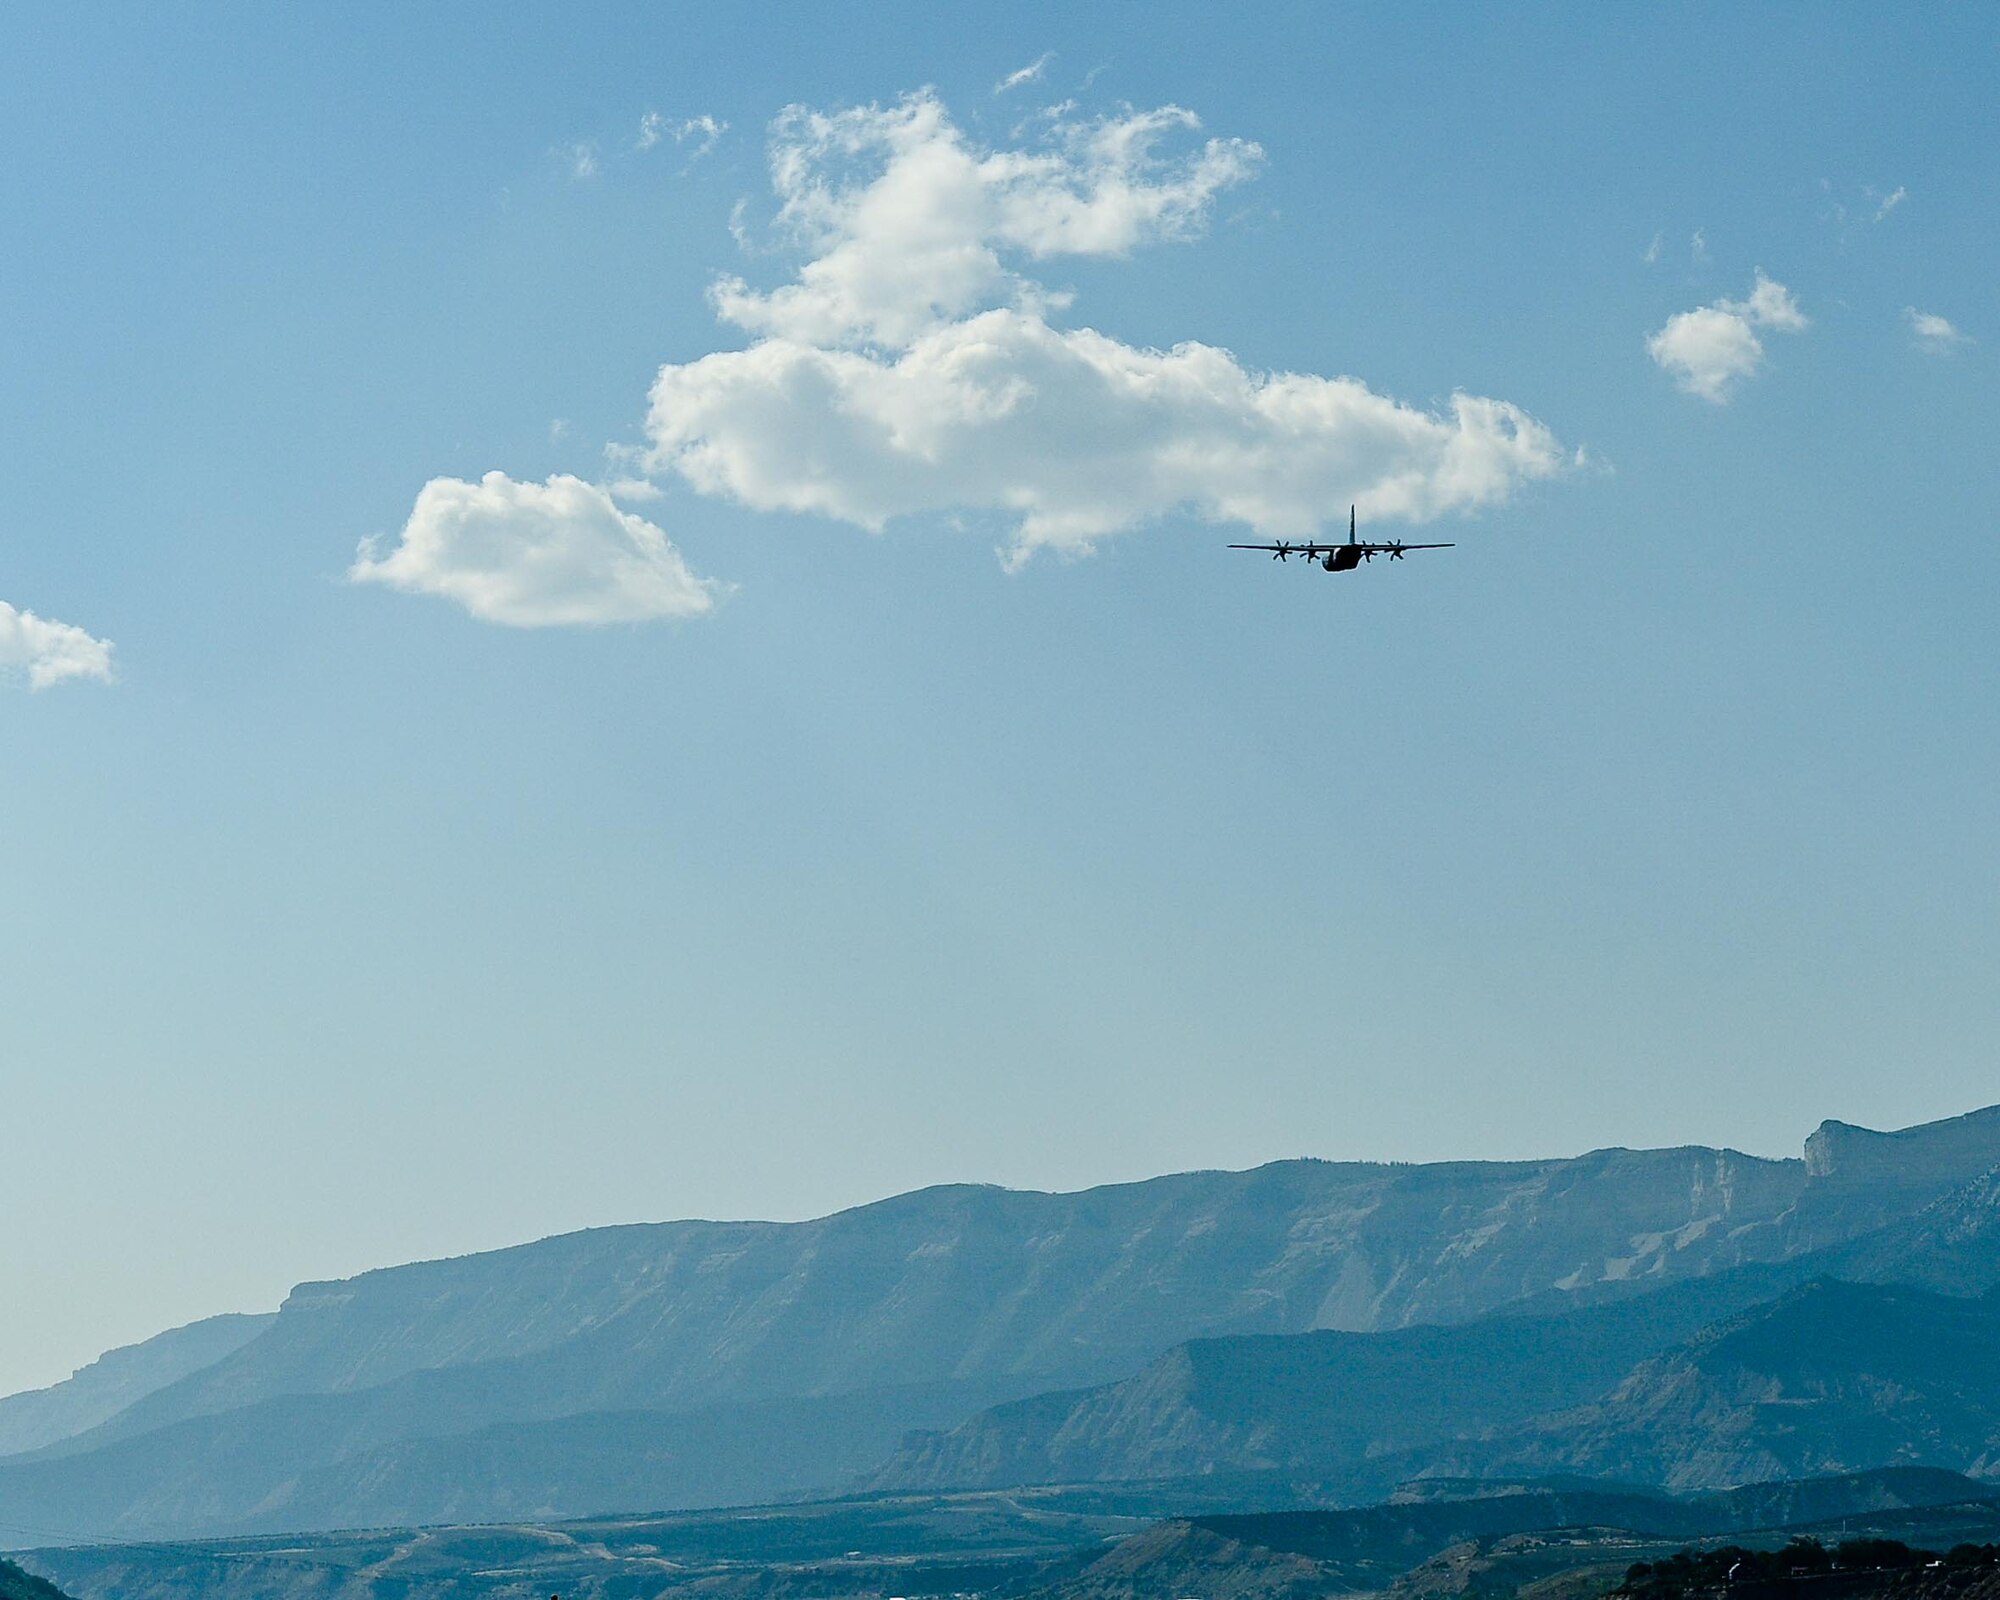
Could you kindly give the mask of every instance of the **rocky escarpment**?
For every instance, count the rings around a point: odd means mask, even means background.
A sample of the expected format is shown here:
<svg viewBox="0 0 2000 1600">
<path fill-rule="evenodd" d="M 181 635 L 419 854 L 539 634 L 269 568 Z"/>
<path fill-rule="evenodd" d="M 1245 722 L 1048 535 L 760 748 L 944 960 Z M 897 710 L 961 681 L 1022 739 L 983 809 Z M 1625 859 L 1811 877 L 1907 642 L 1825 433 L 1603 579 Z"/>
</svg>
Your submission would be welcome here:
<svg viewBox="0 0 2000 1600">
<path fill-rule="evenodd" d="M 1829 1119 L 1806 1140 L 1803 1159 L 1808 1180 L 1790 1222 L 1795 1249 L 1823 1248 L 1916 1213 L 2000 1167 L 2000 1105 L 1955 1118 L 1896 1132 L 1880 1132 Z"/>
</svg>

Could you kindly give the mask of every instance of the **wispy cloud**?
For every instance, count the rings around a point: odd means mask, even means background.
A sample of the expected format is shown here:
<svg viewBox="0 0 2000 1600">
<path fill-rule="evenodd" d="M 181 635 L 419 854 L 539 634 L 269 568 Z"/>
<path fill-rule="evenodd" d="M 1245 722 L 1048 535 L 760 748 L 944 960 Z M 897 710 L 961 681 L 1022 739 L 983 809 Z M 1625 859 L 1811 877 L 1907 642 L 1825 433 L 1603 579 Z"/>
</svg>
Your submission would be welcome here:
<svg viewBox="0 0 2000 1600">
<path fill-rule="evenodd" d="M 1039 81 L 1044 77 L 1047 67 L 1055 58 L 1055 52 L 1049 50 L 1028 65 L 1006 75 L 994 84 L 992 92 L 996 96 Z"/>
<path fill-rule="evenodd" d="M 558 153 L 571 177 L 579 181 L 584 181 L 594 178 L 600 171 L 599 151 L 595 143 L 588 141 L 578 141 L 562 147 Z"/>
<path fill-rule="evenodd" d="M 634 147 L 637 151 L 648 151 L 670 138 L 677 146 L 693 140 L 695 145 L 689 153 L 690 162 L 711 152 L 727 130 L 728 124 L 707 113 L 675 121 L 656 111 L 650 111 L 642 118 Z"/>
<path fill-rule="evenodd" d="M 1655 233 L 1643 254 L 1642 259 L 1645 264 L 1650 265 L 1658 264 L 1662 251 L 1664 242 L 1664 231 Z"/>
<path fill-rule="evenodd" d="M 1673 316 L 1646 343 L 1653 361 L 1674 376 L 1683 390 L 1716 404 L 1726 404 L 1737 384 L 1760 371 L 1766 355 L 1757 329 L 1791 332 L 1803 331 L 1809 324 L 1785 286 L 1770 279 L 1759 269 L 1751 295 L 1743 301 L 1725 299 Z"/>
<path fill-rule="evenodd" d="M 1704 229 L 1699 227 L 1694 230 L 1690 243 L 1690 258 L 1695 265 L 1705 265 L 1709 259 L 1709 251 Z"/>
<path fill-rule="evenodd" d="M 702 615 L 713 608 L 721 587 L 695 575 L 660 527 L 619 509 L 605 490 L 568 475 L 554 475 L 545 483 L 517 482 L 496 470 L 475 483 L 442 477 L 425 484 L 394 547 L 383 553 L 375 540 L 364 541 L 348 573 L 349 580 L 450 599 L 481 620 L 523 628 L 641 621 Z"/>
<path fill-rule="evenodd" d="M 1904 309 L 1904 318 L 1917 348 L 1927 354 L 1937 356 L 1947 355 L 1960 346 L 1969 342 L 1969 337 L 1942 315 L 1919 310 L 1912 306 Z"/>
<path fill-rule="evenodd" d="M 108 683 L 114 680 L 113 645 L 71 624 L 50 620 L 0 601 L 0 676 L 24 676 L 30 688 L 38 691 L 71 679 L 89 679 Z"/>
<path fill-rule="evenodd" d="M 1846 184 L 1837 185 L 1831 178 L 1821 177 L 1819 186 L 1826 199 L 1826 208 L 1821 219 L 1831 222 L 1843 246 L 1852 241 L 1855 226 L 1872 227 L 1881 224 L 1909 200 L 1907 186 L 1899 185 L 1886 193 L 1869 184 L 1859 184 L 1853 191 L 1860 199 L 1852 208 L 1839 197 L 1849 191 Z"/>
</svg>

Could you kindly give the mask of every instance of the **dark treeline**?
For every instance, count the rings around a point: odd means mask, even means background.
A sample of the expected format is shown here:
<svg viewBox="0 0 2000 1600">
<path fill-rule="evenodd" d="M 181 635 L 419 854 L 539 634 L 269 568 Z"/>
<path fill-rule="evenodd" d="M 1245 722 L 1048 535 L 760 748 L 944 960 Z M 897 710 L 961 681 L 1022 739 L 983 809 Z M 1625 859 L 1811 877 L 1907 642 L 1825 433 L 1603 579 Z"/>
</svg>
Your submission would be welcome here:
<svg viewBox="0 0 2000 1600">
<path fill-rule="evenodd" d="M 1891 1539 L 1863 1538 L 1844 1540 L 1830 1547 L 1815 1538 L 1800 1536 L 1777 1550 L 1755 1550 L 1733 1545 L 1710 1549 L 1686 1548 L 1659 1562 L 1634 1564 L 1614 1594 L 1657 1600 L 1740 1590 L 1747 1585 L 1842 1575 L 1885 1574 L 1937 1567 L 1956 1569 L 2000 1568 L 2000 1544 L 1961 1544 L 1943 1555 Z"/>
<path fill-rule="evenodd" d="M 0 1600 L 68 1600 L 67 1596 L 52 1583 L 25 1570 L 4 1558 L 0 1558 Z"/>
</svg>

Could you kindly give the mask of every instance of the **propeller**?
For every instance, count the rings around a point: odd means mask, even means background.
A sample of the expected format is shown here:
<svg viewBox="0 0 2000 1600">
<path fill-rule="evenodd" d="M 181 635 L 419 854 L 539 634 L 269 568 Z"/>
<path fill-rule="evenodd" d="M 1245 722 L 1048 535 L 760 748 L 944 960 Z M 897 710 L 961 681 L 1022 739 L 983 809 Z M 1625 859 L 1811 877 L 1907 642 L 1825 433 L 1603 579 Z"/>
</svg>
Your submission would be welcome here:
<svg viewBox="0 0 2000 1600">
<path fill-rule="evenodd" d="M 1279 541 L 1273 549 L 1273 559 L 1279 561 L 1285 561 L 1291 552 L 1291 547 L 1288 542 Z"/>
<path fill-rule="evenodd" d="M 1404 545 L 1400 542 L 1392 542 L 1388 548 L 1387 553 L 1390 559 L 1397 560 L 1404 558 Z"/>
</svg>

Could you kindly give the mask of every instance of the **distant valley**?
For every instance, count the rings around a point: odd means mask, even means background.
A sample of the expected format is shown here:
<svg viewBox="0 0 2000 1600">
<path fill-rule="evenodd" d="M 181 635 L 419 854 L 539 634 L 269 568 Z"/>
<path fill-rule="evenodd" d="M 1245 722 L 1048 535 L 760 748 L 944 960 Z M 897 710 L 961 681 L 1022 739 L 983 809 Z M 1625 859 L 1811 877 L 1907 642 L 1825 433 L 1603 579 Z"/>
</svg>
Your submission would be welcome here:
<svg viewBox="0 0 2000 1600">
<path fill-rule="evenodd" d="M 39 1551 L 26 1558 L 78 1600 L 264 1600 L 275 1594 L 354 1600 L 712 1600 L 791 1596 L 830 1600 L 984 1596 L 989 1600 L 1310 1600 L 1352 1593 L 1402 1599 L 1605 1594 L 1636 1561 L 1673 1566 L 1676 1551 L 1725 1545 L 1778 1551 L 1806 1539 L 1824 1562 L 1848 1540 L 1960 1553 L 1960 1564 L 1922 1593 L 1892 1588 L 1888 1571 L 1797 1594 L 1793 1600 L 1851 1600 L 1880 1593 L 1908 1600 L 1991 1600 L 2000 1586 L 2000 1503 L 1988 1486 L 1951 1473 L 1907 1467 L 1682 1498 L 1580 1481 L 1429 1484 L 1432 1493 L 1354 1509 L 1242 1513 L 1207 1509 L 1199 1492 L 1107 1488 L 867 1497 L 779 1507 L 150 1545 L 110 1545 Z"/>
</svg>

